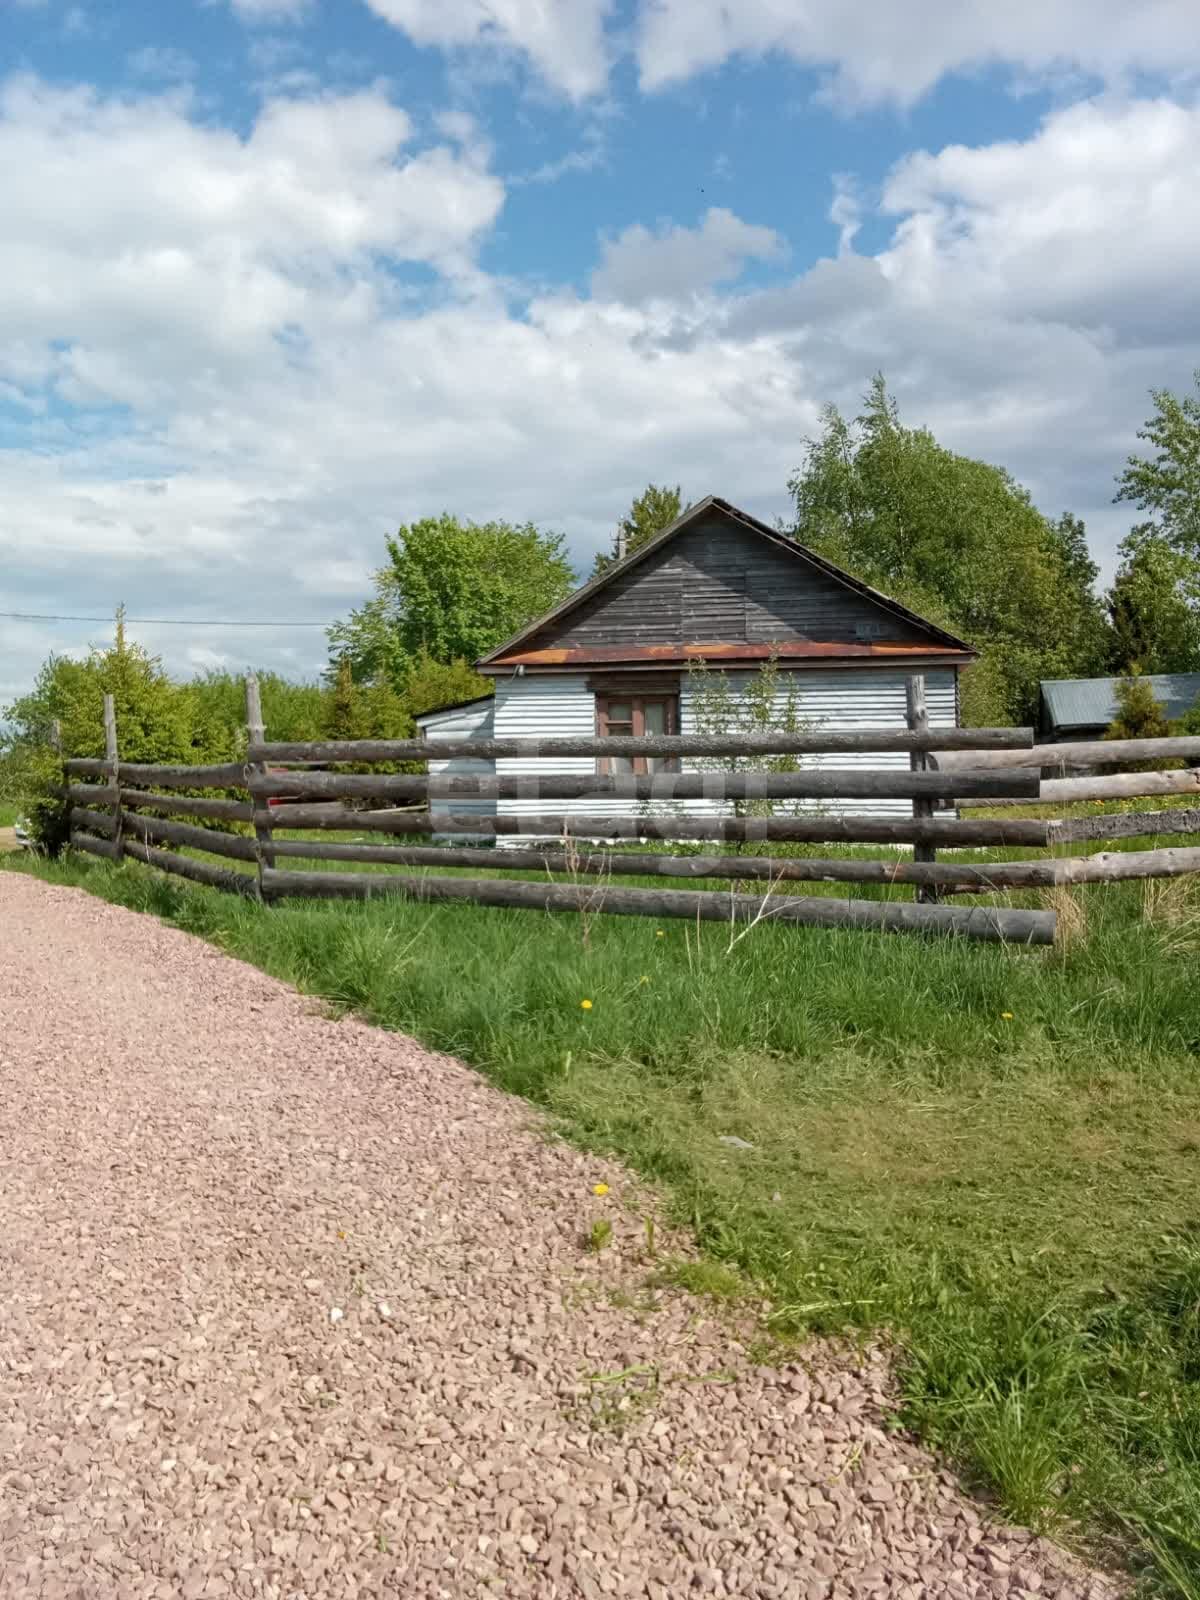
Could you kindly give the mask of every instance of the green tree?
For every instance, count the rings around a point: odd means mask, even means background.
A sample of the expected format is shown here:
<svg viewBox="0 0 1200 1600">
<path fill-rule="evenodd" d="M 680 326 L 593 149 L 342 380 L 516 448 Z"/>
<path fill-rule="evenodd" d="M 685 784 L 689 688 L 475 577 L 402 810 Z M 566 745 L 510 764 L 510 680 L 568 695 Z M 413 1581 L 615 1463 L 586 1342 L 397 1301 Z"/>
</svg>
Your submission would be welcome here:
<svg viewBox="0 0 1200 1600">
<path fill-rule="evenodd" d="M 103 758 L 105 754 L 103 706 L 105 694 L 113 694 L 122 761 L 179 764 L 208 760 L 214 752 L 206 743 L 207 729 L 198 722 L 193 700 L 163 672 L 160 661 L 126 637 L 123 609 L 118 611 L 113 645 L 93 648 L 84 660 L 51 655 L 41 669 L 31 691 L 3 710 L 8 724 L 8 758 L 19 803 L 29 817 L 34 840 L 54 852 L 66 838 L 65 810 L 52 789 L 61 782 L 60 755 L 53 742 L 57 727 L 62 757 Z"/>
<path fill-rule="evenodd" d="M 474 661 L 565 597 L 574 582 L 562 535 L 504 522 L 470 523 L 445 514 L 402 527 L 387 543 L 388 563 L 374 574 L 375 595 L 328 631 L 332 659 L 349 658 L 356 682 L 387 678 L 398 690 L 409 662 L 423 652 L 438 662 Z"/>
<path fill-rule="evenodd" d="M 326 701 L 323 732 L 329 739 L 356 740 L 368 737 L 359 690 L 354 681 L 350 659 L 345 655 L 338 660 Z"/>
<path fill-rule="evenodd" d="M 1200 369 L 1194 375 L 1196 393 L 1178 396 L 1165 389 L 1150 391 L 1156 412 L 1136 435 L 1153 448 L 1151 456 L 1130 455 L 1119 479 L 1116 500 L 1130 502 L 1150 516 L 1133 530 L 1136 535 L 1155 534 L 1194 565 L 1194 570 L 1200 574 Z"/>
<path fill-rule="evenodd" d="M 771 733 L 798 734 L 815 730 L 818 722 L 801 716 L 795 673 L 781 673 L 776 657 L 770 657 L 756 672 L 733 679 L 723 670 L 700 660 L 688 664 L 688 693 L 695 733 L 717 736 Z M 799 772 L 803 760 L 795 754 L 697 757 L 688 764 L 705 771 L 781 773 Z M 772 816 L 779 810 L 789 813 L 814 807 L 806 802 L 736 799 L 731 802 L 735 817 Z M 771 843 L 737 843 L 735 853 L 772 853 Z"/>
<path fill-rule="evenodd" d="M 184 693 L 193 701 L 196 724 L 208 730 L 203 737 L 211 748 L 232 756 L 240 755 L 245 746 L 245 673 L 211 669 L 182 685 Z M 255 669 L 260 691 L 264 726 L 270 739 L 290 742 L 317 739 L 323 730 L 326 691 L 318 682 L 290 680 L 267 668 Z"/>
<path fill-rule="evenodd" d="M 832 406 L 824 408 L 820 436 L 807 442 L 804 461 L 789 482 L 796 509 L 794 536 L 929 619 L 966 638 L 980 650 L 981 661 L 964 679 L 964 713 L 970 721 L 1031 721 L 1036 714 L 1040 678 L 1089 675 L 1104 668 L 1108 635 L 1102 607 L 1092 588 L 1096 570 L 1088 554 L 1083 524 L 1068 512 L 1056 523 L 1037 510 L 1026 491 L 1001 468 L 950 452 L 926 430 L 904 427 L 882 376 L 875 377 L 856 421 L 850 423 Z"/>
<path fill-rule="evenodd" d="M 414 723 L 402 697 L 387 679 L 380 676 L 362 685 L 355 682 L 349 658 L 343 656 L 336 665 L 332 682 L 325 698 L 322 733 L 326 738 L 342 740 L 383 739 L 403 739 L 413 736 Z M 350 766 L 348 770 L 358 772 L 403 770 L 393 765 L 368 762 Z"/>
<path fill-rule="evenodd" d="M 494 689 L 493 681 L 478 674 L 468 662 L 460 658 L 447 663 L 436 660 L 426 652 L 421 652 L 406 663 L 399 687 L 400 700 L 411 718 L 432 710 L 465 702 L 492 694 Z"/>
<path fill-rule="evenodd" d="M 1106 740 L 1161 738 L 1169 736 L 1170 727 L 1166 718 L 1164 705 L 1155 698 L 1151 684 L 1144 676 L 1135 673 L 1121 678 L 1116 685 L 1117 715 L 1104 734 Z M 1161 764 L 1149 763 L 1152 767 Z"/>
<path fill-rule="evenodd" d="M 598 553 L 594 561 L 592 577 L 597 577 L 614 565 L 618 558 L 618 552 L 623 544 L 625 555 L 632 554 L 665 528 L 678 519 L 683 509 L 681 489 L 677 484 L 674 488 L 649 484 L 644 492 L 635 498 L 628 513 L 619 521 L 612 554 Z"/>
<path fill-rule="evenodd" d="M 1158 533 L 1143 531 L 1129 535 L 1121 546 L 1122 562 L 1107 598 L 1112 634 L 1112 668 L 1122 673 L 1174 673 L 1200 670 L 1200 610 L 1192 599 L 1193 563 Z"/>
</svg>

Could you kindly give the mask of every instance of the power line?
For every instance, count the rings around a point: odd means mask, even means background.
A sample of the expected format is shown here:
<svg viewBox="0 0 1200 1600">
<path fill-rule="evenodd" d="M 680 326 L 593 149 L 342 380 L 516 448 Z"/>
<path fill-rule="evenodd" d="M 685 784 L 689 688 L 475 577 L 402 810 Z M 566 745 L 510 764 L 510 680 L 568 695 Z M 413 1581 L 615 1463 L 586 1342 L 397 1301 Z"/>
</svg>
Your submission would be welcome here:
<svg viewBox="0 0 1200 1600">
<path fill-rule="evenodd" d="M 327 629 L 334 624 L 324 622 L 306 621 L 294 622 L 190 619 L 138 618 L 125 617 L 124 621 L 129 624 L 143 625 L 193 627 L 248 628 L 318 628 Z M 99 617 L 11 612 L 0 612 L 0 617 L 7 619 L 108 624 L 115 621 L 113 616 Z"/>
</svg>

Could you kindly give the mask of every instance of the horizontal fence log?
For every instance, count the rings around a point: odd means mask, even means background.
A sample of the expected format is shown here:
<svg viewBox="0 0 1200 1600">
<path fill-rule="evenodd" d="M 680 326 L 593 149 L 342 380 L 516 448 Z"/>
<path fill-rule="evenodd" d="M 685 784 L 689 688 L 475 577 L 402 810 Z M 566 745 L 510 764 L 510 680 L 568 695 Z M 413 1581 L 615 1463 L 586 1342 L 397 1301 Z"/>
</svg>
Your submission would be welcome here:
<svg viewBox="0 0 1200 1600">
<path fill-rule="evenodd" d="M 556 884 L 384 874 L 297 872 L 267 869 L 263 873 L 263 893 L 269 900 L 288 896 L 362 899 L 397 894 L 420 901 L 465 903 L 506 908 L 688 918 L 729 923 L 778 922 L 811 926 L 956 935 L 995 942 L 1051 944 L 1055 934 L 1054 912 L 987 907 L 962 908 L 909 903 L 686 890 L 618 889 L 600 885 Z"/>
<path fill-rule="evenodd" d="M 636 852 L 537 850 L 498 852 L 494 849 L 325 843 L 320 841 L 278 841 L 275 848 L 278 857 L 342 861 L 367 865 L 487 869 L 493 871 L 531 871 L 594 877 L 635 876 L 701 879 L 716 878 L 770 882 L 832 882 L 934 886 L 947 892 L 978 893 L 1015 888 L 1053 887 L 1058 884 L 1200 874 L 1200 849 L 1171 848 L 1142 852 L 1097 853 L 1087 857 L 987 863 L 925 863 L 906 858 L 884 861 L 837 858 L 780 858 L 735 855 L 667 856 Z"/>
<path fill-rule="evenodd" d="M 295 806 L 271 812 L 274 829 L 349 831 L 419 835 L 432 833 L 557 839 L 568 833 L 573 839 L 629 839 L 866 843 L 892 844 L 931 843 L 947 849 L 984 845 L 1023 845 L 1036 848 L 1048 845 L 1051 825 L 1044 821 L 999 819 L 887 819 L 853 814 L 815 817 L 725 818 L 571 815 L 553 813 L 513 816 L 489 816 L 452 812 L 434 817 L 428 812 L 366 812 L 345 808 Z"/>
<path fill-rule="evenodd" d="M 133 837 L 144 842 L 169 843 L 196 848 L 211 854 L 227 858 L 252 862 L 256 860 L 255 841 L 247 837 L 232 835 L 179 822 L 127 813 L 124 819 L 124 834 L 126 839 Z"/>
<path fill-rule="evenodd" d="M 603 736 L 439 740 L 377 740 L 251 743 L 246 754 L 249 762 L 300 761 L 327 762 L 397 762 L 470 758 L 532 759 L 629 755 L 690 756 L 913 752 L 928 750 L 1001 750 L 1029 748 L 1033 742 L 1032 728 L 935 729 L 926 734 L 915 734 L 892 727 L 833 732 L 739 734 L 667 735 L 631 737 Z"/>
<path fill-rule="evenodd" d="M 256 895 L 256 880 L 254 876 L 240 873 L 187 857 L 173 854 L 147 845 L 136 839 L 126 836 L 123 841 L 124 854 L 169 874 L 208 886 L 252 897 Z"/>
<path fill-rule="evenodd" d="M 1052 842 L 1056 844 L 1128 838 L 1188 835 L 1200 835 L 1200 808 L 1171 807 L 1159 810 L 1110 814 L 1094 817 L 1074 817 L 1051 822 Z"/>
<path fill-rule="evenodd" d="M 98 838 L 84 832 L 71 831 L 70 842 L 72 848 L 112 861 L 119 861 L 121 853 L 120 848 L 115 840 Z"/>
<path fill-rule="evenodd" d="M 611 797 L 633 801 L 796 799 L 929 799 L 982 798 L 1021 795 L 1036 800 L 1041 782 L 1038 773 L 909 771 L 898 769 L 830 769 L 792 773 L 730 773 L 726 772 L 634 774 L 422 775 L 340 774 L 322 773 L 252 776 L 248 784 L 254 796 L 337 797 L 349 799 L 510 799 L 555 800 Z"/>
<path fill-rule="evenodd" d="M 201 766 L 156 765 L 120 762 L 120 775 L 124 779 L 155 784 L 161 788 L 214 788 L 245 787 L 245 766 L 241 763 Z M 103 761 L 79 758 L 64 762 L 64 768 L 70 774 L 88 776 L 104 776 L 108 770 L 108 764 Z"/>
<path fill-rule="evenodd" d="M 993 888 L 1049 887 L 1099 882 L 1112 882 L 1159 878 L 1172 878 L 1200 873 L 1200 848 L 1167 847 L 1143 852 L 1097 852 L 1089 856 L 1073 858 L 1050 858 L 1040 861 L 999 863 L 975 869 L 989 876 Z"/>
<path fill-rule="evenodd" d="M 251 802 L 202 797 L 162 795 L 131 789 L 122 789 L 121 797 L 124 808 L 190 816 L 200 816 L 216 820 L 248 822 L 253 820 L 254 808 Z"/>
<path fill-rule="evenodd" d="M 82 807 L 73 807 L 70 812 L 69 820 L 72 827 L 105 837 L 115 836 L 116 822 L 111 813 L 105 813 Z"/>
<path fill-rule="evenodd" d="M 1040 795 L 1035 799 L 1012 790 L 1004 797 L 982 802 L 977 798 L 970 798 L 972 791 L 958 784 L 962 805 L 1019 806 L 1037 804 L 1066 804 L 1085 801 L 1148 797 L 1164 794 L 1194 794 L 1200 797 L 1200 768 L 1180 771 L 1133 773 L 1096 777 L 1041 780 Z M 954 773 L 945 773 L 944 777 L 953 781 Z"/>
<path fill-rule="evenodd" d="M 1182 736 L 1144 739 L 1114 740 L 1096 740 L 1032 745 L 1026 749 L 980 751 L 978 760 L 941 742 L 936 753 L 947 758 L 940 763 L 946 770 L 960 765 L 975 768 L 1037 768 L 1049 771 L 1061 767 L 1095 768 L 1135 761 L 1181 759 L 1200 763 L 1200 737 Z"/>
</svg>

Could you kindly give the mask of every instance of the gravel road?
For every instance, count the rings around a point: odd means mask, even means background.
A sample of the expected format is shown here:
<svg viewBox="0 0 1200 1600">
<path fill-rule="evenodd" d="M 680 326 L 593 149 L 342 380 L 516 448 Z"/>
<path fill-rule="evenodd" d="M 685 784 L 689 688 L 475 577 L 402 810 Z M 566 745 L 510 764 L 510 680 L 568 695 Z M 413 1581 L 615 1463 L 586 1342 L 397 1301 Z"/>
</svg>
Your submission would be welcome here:
<svg viewBox="0 0 1200 1600">
<path fill-rule="evenodd" d="M 0 1595 L 26 1597 L 460 1597 L 745 1596 L 749 1597 L 1108 1596 L 1113 1590 L 1032 1537 L 996 1527 L 922 1452 L 880 1430 L 887 1378 L 878 1357 L 848 1371 L 826 1350 L 780 1370 L 755 1367 L 733 1332 L 684 1295 L 645 1296 L 637 1190 L 629 1175 L 546 1140 L 528 1107 L 493 1092 L 466 1068 L 395 1035 L 323 1017 L 309 1000 L 189 936 L 72 890 L 2 873 L 0 890 Z M 595 1257 L 579 1238 L 598 1217 L 614 1222 L 614 1246 Z"/>
</svg>

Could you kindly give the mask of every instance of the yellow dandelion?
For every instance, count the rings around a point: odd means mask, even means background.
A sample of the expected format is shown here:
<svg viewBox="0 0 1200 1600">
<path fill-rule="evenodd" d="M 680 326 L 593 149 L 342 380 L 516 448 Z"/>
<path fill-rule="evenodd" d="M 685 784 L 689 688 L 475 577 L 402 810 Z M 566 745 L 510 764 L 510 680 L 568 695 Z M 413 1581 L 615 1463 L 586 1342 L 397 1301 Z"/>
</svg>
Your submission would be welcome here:
<svg viewBox="0 0 1200 1600">
<path fill-rule="evenodd" d="M 661 939 L 665 937 L 664 931 L 660 929 L 661 930 L 656 930 L 656 937 Z"/>
<path fill-rule="evenodd" d="M 1000 1014 L 1002 1020 L 1013 1020 L 1014 1014 L 1009 1011 L 1005 1011 Z"/>
<path fill-rule="evenodd" d="M 593 1003 L 591 999 L 586 998 L 581 1000 L 580 1005 L 582 1010 L 589 1011 L 593 1008 Z"/>
<path fill-rule="evenodd" d="M 346 1232 L 343 1230 L 337 1230 L 337 1236 L 339 1240 L 345 1240 L 347 1236 Z"/>
<path fill-rule="evenodd" d="M 595 1196 L 602 1197 L 609 1193 L 609 1186 L 602 1182 L 593 1185 L 592 1192 Z"/>
</svg>

